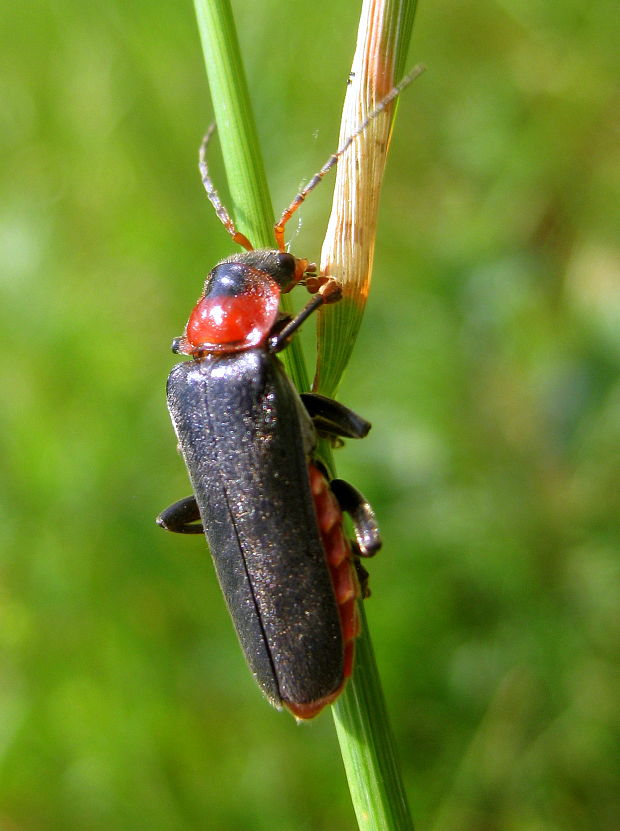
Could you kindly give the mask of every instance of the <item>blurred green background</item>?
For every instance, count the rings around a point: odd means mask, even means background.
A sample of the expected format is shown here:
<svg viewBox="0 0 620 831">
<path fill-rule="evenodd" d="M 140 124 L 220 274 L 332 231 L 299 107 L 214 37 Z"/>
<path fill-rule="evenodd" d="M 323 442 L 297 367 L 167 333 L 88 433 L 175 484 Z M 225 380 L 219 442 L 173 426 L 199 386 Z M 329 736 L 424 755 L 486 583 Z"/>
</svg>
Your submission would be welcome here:
<svg viewBox="0 0 620 831">
<path fill-rule="evenodd" d="M 620 322 L 618 21 L 616 0 L 461 4 L 440 0 L 419 6 L 409 64 L 423 60 L 429 70 L 401 99 L 382 207 L 373 290 L 356 352 L 341 390 L 341 399 L 374 421 L 371 437 L 339 452 L 339 473 L 357 484 L 376 505 L 386 545 L 372 567 L 368 615 L 417 827 L 434 831 L 617 830 L 620 816 L 618 656 L 620 652 Z M 163 400 L 171 337 L 179 334 L 209 268 L 231 248 L 205 197 L 195 168 L 199 140 L 212 115 L 191 3 L 34 1 L 2 4 L 0 270 L 2 349 L 0 580 L 0 830 L 353 829 L 355 825 L 329 713 L 303 728 L 265 704 L 244 665 L 203 542 L 164 534 L 152 522 L 159 509 L 189 491 Z M 235 10 L 275 206 L 280 209 L 335 148 L 341 102 L 355 42 L 358 4 L 236 0 Z M 325 183 L 308 202 L 292 248 L 302 256 L 318 257 L 332 185 Z M 216 151 L 213 175 L 223 182 Z"/>
</svg>

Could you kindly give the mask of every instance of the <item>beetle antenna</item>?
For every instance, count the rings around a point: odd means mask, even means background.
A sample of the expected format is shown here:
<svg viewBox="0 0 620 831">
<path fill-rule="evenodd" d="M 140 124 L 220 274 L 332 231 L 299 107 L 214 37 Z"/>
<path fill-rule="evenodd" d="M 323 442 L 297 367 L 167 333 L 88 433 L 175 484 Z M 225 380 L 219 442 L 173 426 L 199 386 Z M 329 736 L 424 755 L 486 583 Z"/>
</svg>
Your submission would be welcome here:
<svg viewBox="0 0 620 831">
<path fill-rule="evenodd" d="M 208 198 L 212 205 L 218 217 L 234 241 L 250 252 L 254 249 L 248 238 L 237 230 L 231 217 L 226 208 L 222 202 L 209 173 L 206 158 L 207 150 L 209 142 L 216 128 L 215 121 L 209 127 L 202 141 L 199 152 L 199 168 L 202 182 Z"/>
<path fill-rule="evenodd" d="M 416 65 L 411 71 L 404 76 L 398 84 L 393 87 L 379 103 L 366 117 L 358 127 L 345 141 L 336 152 L 332 154 L 320 170 L 310 179 L 308 183 L 298 194 L 282 214 L 279 220 L 274 227 L 274 233 L 279 250 L 284 252 L 284 231 L 287 223 L 309 194 L 314 189 L 348 149 L 356 138 L 365 130 L 369 123 L 373 120 L 413 81 L 426 70 L 423 65 Z"/>
</svg>

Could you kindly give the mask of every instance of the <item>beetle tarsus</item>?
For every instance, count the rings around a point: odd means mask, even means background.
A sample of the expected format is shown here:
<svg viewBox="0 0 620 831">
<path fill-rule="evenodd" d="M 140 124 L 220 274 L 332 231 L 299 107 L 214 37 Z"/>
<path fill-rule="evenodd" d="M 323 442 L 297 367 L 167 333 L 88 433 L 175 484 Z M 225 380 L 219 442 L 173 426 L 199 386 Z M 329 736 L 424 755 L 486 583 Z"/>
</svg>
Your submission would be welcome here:
<svg viewBox="0 0 620 831">
<path fill-rule="evenodd" d="M 355 569 L 357 578 L 360 586 L 360 590 L 362 599 L 366 599 L 370 597 L 372 593 L 369 587 L 369 574 L 365 567 L 362 564 L 360 560 L 359 547 L 353 542 L 351 542 L 352 549 L 354 554 L 353 564 Z"/>
<path fill-rule="evenodd" d="M 331 276 L 324 278 L 325 280 L 319 288 L 317 292 L 323 296 L 325 304 L 336 302 L 342 299 L 343 294 L 341 285 L 332 277 Z"/>
<path fill-rule="evenodd" d="M 346 481 L 339 479 L 335 479 L 330 482 L 330 486 L 342 510 L 350 516 L 355 534 L 360 556 L 365 557 L 373 556 L 381 548 L 382 542 L 375 515 L 373 510 L 369 503 L 359 491 Z"/>
</svg>

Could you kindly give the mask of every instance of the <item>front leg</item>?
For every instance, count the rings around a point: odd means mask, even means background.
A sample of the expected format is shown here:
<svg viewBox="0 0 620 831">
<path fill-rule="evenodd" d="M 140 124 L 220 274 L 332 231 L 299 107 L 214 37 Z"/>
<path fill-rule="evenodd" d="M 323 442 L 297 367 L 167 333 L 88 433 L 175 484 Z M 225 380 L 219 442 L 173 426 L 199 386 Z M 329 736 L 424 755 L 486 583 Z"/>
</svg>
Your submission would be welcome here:
<svg viewBox="0 0 620 831">
<path fill-rule="evenodd" d="M 156 519 L 158 525 L 166 530 L 177 533 L 192 534 L 200 534 L 204 533 L 204 527 L 200 521 L 200 515 L 197 503 L 195 497 L 192 495 L 176 502 L 160 513 Z"/>
</svg>

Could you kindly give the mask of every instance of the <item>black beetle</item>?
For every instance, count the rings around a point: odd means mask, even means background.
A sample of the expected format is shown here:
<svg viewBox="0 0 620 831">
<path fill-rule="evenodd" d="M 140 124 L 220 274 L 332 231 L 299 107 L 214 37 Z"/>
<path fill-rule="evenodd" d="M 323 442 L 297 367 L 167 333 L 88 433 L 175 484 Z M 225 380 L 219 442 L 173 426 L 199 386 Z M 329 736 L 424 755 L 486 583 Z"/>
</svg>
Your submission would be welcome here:
<svg viewBox="0 0 620 831">
<path fill-rule="evenodd" d="M 168 407 L 195 493 L 164 510 L 156 520 L 162 527 L 179 533 L 206 533 L 220 583 L 248 664 L 264 694 L 277 707 L 286 706 L 298 719 L 310 719 L 339 695 L 352 671 L 355 639 L 359 631 L 357 598 L 368 594 L 360 556 L 371 556 L 382 546 L 372 507 L 357 490 L 342 480 L 328 480 L 327 472 L 315 455 L 318 435 L 336 439 L 365 437 L 371 424 L 337 402 L 313 393 L 298 394 L 276 356 L 304 320 L 316 309 L 341 297 L 335 279 L 316 273 L 316 266 L 285 251 L 284 230 L 292 215 L 363 130 L 424 68 L 416 67 L 390 91 L 293 200 L 273 229 L 278 249 L 254 249 L 248 238 L 237 230 L 211 181 L 206 162 L 206 148 L 215 127 L 210 128 L 201 144 L 199 168 L 209 200 L 234 241 L 248 250 L 221 261 L 208 275 L 203 292 L 188 321 L 184 335 L 173 342 L 173 351 L 194 358 L 173 368 L 167 383 Z M 299 283 L 316 295 L 293 320 L 278 313 L 279 296 Z M 356 539 L 350 543 L 343 534 L 342 511 L 350 515 Z"/>
<path fill-rule="evenodd" d="M 267 698 L 277 707 L 284 705 L 299 719 L 311 718 L 338 696 L 352 670 L 354 642 L 359 626 L 356 604 L 361 588 L 356 573 L 357 558 L 375 553 L 381 545 L 374 514 L 362 496 L 343 480 L 328 481 L 322 464 L 314 457 L 318 435 L 355 438 L 367 435 L 369 423 L 335 401 L 310 393 L 299 396 L 275 354 L 284 347 L 297 327 L 316 308 L 339 297 L 333 281 L 326 281 L 302 312 L 291 320 L 277 312 L 280 293 L 315 275 L 309 263 L 277 250 L 257 250 L 232 256 L 218 264 L 208 276 L 203 293 L 189 319 L 184 335 L 173 342 L 173 351 L 194 357 L 173 367 L 167 385 L 168 406 L 195 495 L 169 506 L 156 520 L 166 529 L 184 533 L 206 532 L 219 581 L 250 669 Z M 352 517 L 356 540 L 352 545 L 342 534 L 342 509 Z"/>
</svg>

